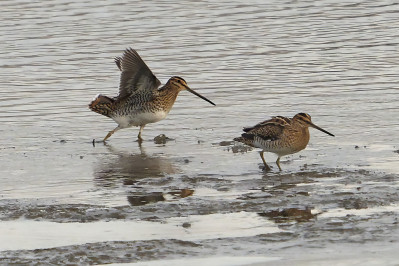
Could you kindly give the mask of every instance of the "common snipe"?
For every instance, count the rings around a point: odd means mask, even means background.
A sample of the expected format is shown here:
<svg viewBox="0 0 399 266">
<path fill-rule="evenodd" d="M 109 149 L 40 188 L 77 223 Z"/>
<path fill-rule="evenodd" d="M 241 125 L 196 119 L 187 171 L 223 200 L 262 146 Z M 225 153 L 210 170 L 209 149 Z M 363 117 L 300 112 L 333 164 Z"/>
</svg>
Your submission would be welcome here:
<svg viewBox="0 0 399 266">
<path fill-rule="evenodd" d="M 103 140 L 105 142 L 112 134 L 121 129 L 136 126 L 140 126 L 138 137 L 140 142 L 142 139 L 141 134 L 146 124 L 157 122 L 165 118 L 171 109 L 180 91 L 186 90 L 214 105 L 214 103 L 188 87 L 186 81 L 182 78 L 175 76 L 170 78 L 165 85 L 159 88 L 161 84 L 145 63 L 134 49 L 129 48 L 124 51 L 122 57 L 116 57 L 115 62 L 121 73 L 119 91 L 119 95 L 113 98 L 98 94 L 88 106 L 93 111 L 113 119 L 119 125 L 109 132 Z"/>
<path fill-rule="evenodd" d="M 269 171 L 270 169 L 263 156 L 264 152 L 271 152 L 277 154 L 278 156 L 276 163 L 280 171 L 282 170 L 280 166 L 280 157 L 298 152 L 306 148 L 310 138 L 309 127 L 315 128 L 333 137 L 334 135 L 312 123 L 310 115 L 305 113 L 298 113 L 293 118 L 289 118 L 281 116 L 277 116 L 256 125 L 252 127 L 244 128 L 244 133 L 240 137 L 233 139 L 246 144 L 250 146 L 263 149 L 260 154 L 266 170 Z"/>
</svg>

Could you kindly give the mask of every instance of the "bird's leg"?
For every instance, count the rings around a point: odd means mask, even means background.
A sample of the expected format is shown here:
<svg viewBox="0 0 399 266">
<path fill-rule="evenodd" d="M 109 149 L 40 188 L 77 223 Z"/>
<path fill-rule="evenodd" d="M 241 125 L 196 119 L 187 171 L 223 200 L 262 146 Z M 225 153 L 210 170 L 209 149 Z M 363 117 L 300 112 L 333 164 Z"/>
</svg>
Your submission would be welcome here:
<svg viewBox="0 0 399 266">
<path fill-rule="evenodd" d="M 141 142 L 143 140 L 141 136 L 141 134 L 145 126 L 146 125 L 141 125 L 140 128 L 138 136 L 138 140 Z"/>
<path fill-rule="evenodd" d="M 264 151 L 262 151 L 261 150 L 260 155 L 265 167 L 264 170 L 269 171 L 271 170 L 269 166 L 267 164 L 265 160 L 263 155 L 264 153 Z"/>
<path fill-rule="evenodd" d="M 282 171 L 282 168 L 280 166 L 280 158 L 279 156 L 276 162 L 277 165 L 280 171 Z"/>
<path fill-rule="evenodd" d="M 112 134 L 113 134 L 121 128 L 118 126 L 116 128 L 110 131 L 109 132 L 103 140 L 104 143 Z"/>
</svg>

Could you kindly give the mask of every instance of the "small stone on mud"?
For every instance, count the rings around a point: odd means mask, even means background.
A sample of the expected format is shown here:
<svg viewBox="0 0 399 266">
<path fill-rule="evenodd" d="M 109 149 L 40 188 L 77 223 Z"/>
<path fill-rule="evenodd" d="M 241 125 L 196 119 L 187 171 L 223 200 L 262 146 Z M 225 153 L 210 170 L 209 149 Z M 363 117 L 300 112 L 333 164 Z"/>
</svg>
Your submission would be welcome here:
<svg viewBox="0 0 399 266">
<path fill-rule="evenodd" d="M 300 191 L 302 192 L 298 192 L 297 195 L 308 196 L 309 196 L 309 192 Z"/>
<path fill-rule="evenodd" d="M 191 224 L 187 222 L 184 222 L 182 225 L 183 228 L 190 228 L 191 226 Z"/>
<path fill-rule="evenodd" d="M 169 138 L 165 135 L 163 134 L 161 134 L 157 136 L 154 139 L 154 143 L 157 144 L 166 144 L 167 141 L 174 140 L 170 138 Z"/>
<path fill-rule="evenodd" d="M 194 190 L 190 189 L 180 189 L 182 190 L 168 192 L 168 194 L 182 198 L 189 197 L 187 196 L 192 196 L 194 192 Z"/>
</svg>

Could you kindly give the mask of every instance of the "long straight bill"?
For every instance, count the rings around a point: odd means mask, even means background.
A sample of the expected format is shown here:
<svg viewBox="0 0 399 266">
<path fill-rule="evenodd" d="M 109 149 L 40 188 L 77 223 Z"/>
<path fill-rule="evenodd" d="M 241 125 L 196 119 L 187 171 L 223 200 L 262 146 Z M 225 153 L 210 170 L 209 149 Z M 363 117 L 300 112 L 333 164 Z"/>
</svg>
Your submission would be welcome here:
<svg viewBox="0 0 399 266">
<path fill-rule="evenodd" d="M 187 90 L 193 94 L 199 97 L 215 106 L 217 105 L 215 104 L 211 101 L 205 97 L 201 95 L 193 90 L 186 86 L 185 85 L 186 90 Z"/>
<path fill-rule="evenodd" d="M 309 123 L 312 127 L 321 131 L 331 136 L 335 137 L 333 134 L 321 128 L 310 122 Z"/>
</svg>

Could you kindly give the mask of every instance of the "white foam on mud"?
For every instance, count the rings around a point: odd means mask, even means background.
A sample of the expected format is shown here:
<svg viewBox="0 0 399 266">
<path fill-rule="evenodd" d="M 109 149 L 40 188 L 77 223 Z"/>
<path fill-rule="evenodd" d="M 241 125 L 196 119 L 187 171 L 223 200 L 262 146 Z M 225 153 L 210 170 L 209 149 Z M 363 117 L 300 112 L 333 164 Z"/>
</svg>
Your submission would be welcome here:
<svg viewBox="0 0 399 266">
<path fill-rule="evenodd" d="M 88 223 L 60 223 L 45 221 L 32 221 L 28 220 L 6 221 L 0 222 L 0 250 L 40 249 L 71 245 L 79 245 L 87 243 L 103 242 L 108 241 L 128 241 L 170 239 L 177 239 L 187 241 L 222 238 L 243 237 L 248 237 L 263 234 L 277 233 L 281 231 L 275 224 L 260 216 L 255 213 L 245 212 L 239 212 L 237 213 L 201 215 L 195 215 L 187 217 L 178 217 L 166 219 L 164 223 L 143 221 L 103 221 Z M 186 228 L 181 225 L 188 222 L 191 226 Z"/>
</svg>

